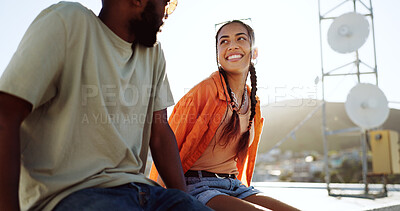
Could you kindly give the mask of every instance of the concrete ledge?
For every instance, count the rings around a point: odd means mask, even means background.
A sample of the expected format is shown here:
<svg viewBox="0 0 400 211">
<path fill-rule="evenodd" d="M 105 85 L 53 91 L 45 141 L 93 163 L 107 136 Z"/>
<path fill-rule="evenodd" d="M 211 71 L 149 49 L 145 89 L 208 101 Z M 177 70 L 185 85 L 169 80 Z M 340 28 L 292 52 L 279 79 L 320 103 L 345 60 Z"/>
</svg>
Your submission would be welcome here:
<svg viewBox="0 0 400 211">
<path fill-rule="evenodd" d="M 391 206 L 383 207 L 378 208 L 368 209 L 368 211 L 399 211 L 400 209 L 400 205 L 395 205 Z"/>
<path fill-rule="evenodd" d="M 275 198 L 305 211 L 321 210 L 328 211 L 346 210 L 353 211 L 362 210 L 385 211 L 400 210 L 400 185 L 387 184 L 388 193 L 387 197 L 373 199 L 349 197 L 333 197 L 328 195 L 325 183 L 302 183 L 280 182 L 255 182 L 251 184 L 256 188 L 260 190 L 266 195 Z M 362 193 L 364 189 L 364 184 L 331 184 L 330 187 L 341 191 L 344 193 Z M 377 191 L 381 190 L 382 186 L 381 184 L 370 184 L 369 187 L 371 191 Z"/>
</svg>

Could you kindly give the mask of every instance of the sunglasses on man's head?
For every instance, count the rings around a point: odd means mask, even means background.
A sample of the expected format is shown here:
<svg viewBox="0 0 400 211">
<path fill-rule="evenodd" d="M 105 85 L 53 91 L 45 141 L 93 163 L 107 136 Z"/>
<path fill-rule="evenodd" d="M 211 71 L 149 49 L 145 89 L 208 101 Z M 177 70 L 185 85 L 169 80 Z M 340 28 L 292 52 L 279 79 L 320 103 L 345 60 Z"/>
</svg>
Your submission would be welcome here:
<svg viewBox="0 0 400 211">
<path fill-rule="evenodd" d="M 173 13 L 177 6 L 178 2 L 177 0 L 170 0 L 167 4 L 165 8 L 165 15 L 164 15 L 165 17 L 163 18 L 167 19 L 169 15 L 171 15 Z"/>
</svg>

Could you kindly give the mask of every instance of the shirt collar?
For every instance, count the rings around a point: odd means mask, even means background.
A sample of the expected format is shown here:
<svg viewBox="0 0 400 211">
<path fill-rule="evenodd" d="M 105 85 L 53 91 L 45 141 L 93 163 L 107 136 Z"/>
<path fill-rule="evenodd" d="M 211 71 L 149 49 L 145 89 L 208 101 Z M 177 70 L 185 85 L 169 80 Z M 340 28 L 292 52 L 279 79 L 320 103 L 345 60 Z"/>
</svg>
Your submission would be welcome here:
<svg viewBox="0 0 400 211">
<path fill-rule="evenodd" d="M 212 73 L 211 77 L 214 81 L 216 85 L 217 89 L 218 97 L 220 100 L 226 101 L 228 96 L 229 96 L 228 93 L 226 86 L 226 83 L 224 78 L 222 74 L 218 71 L 217 71 L 213 73 Z"/>
<path fill-rule="evenodd" d="M 218 97 L 220 100 L 226 101 L 227 97 L 229 102 L 230 100 L 227 89 L 225 80 L 223 76 L 219 71 L 214 71 L 216 72 L 212 73 L 211 77 L 214 81 L 216 85 L 217 89 Z M 247 85 L 246 84 L 247 88 L 248 96 L 250 96 L 251 92 L 251 88 Z"/>
</svg>

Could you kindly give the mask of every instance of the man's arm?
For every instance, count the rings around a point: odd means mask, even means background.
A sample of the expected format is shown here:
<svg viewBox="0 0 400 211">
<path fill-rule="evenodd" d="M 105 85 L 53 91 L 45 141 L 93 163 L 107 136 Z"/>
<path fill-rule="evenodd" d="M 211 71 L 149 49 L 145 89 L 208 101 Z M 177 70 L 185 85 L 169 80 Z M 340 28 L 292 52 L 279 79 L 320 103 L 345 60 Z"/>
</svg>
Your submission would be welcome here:
<svg viewBox="0 0 400 211">
<path fill-rule="evenodd" d="M 154 112 L 153 117 L 151 132 L 150 147 L 154 163 L 157 169 L 167 188 L 179 189 L 186 192 L 186 186 L 182 167 L 178 149 L 176 141 L 175 136 L 168 123 L 167 118 L 167 113 L 166 109 Z"/>
<path fill-rule="evenodd" d="M 32 106 L 29 102 L 5 93 L 0 92 L 0 210 L 19 210 L 19 201 L 18 194 L 20 171 L 20 143 L 19 136 L 20 126 L 22 122 L 31 111 Z"/>
</svg>

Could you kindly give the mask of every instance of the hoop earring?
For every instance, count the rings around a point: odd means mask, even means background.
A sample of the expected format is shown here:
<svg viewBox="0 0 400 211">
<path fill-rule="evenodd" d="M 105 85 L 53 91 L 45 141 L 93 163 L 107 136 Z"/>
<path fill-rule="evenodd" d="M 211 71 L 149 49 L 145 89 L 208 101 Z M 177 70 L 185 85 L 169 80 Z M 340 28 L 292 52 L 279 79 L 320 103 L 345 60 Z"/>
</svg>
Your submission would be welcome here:
<svg viewBox="0 0 400 211">
<path fill-rule="evenodd" d="M 258 58 L 255 59 L 251 61 L 254 67 L 258 62 Z"/>
</svg>

